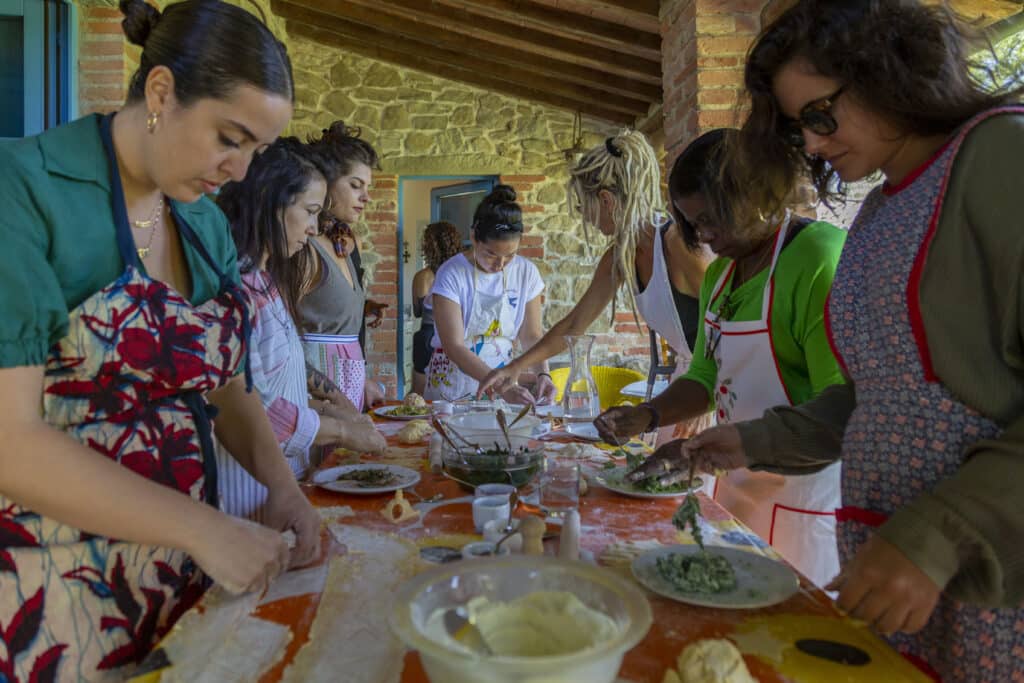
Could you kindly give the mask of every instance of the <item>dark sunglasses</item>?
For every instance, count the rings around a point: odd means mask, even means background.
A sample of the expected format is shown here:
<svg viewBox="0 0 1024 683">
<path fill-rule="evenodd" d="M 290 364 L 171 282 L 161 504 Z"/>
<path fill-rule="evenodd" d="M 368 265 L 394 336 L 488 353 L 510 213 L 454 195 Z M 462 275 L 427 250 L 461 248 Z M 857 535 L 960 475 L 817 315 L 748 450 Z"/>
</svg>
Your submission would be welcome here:
<svg viewBox="0 0 1024 683">
<path fill-rule="evenodd" d="M 802 148 L 806 145 L 802 130 L 806 129 L 820 136 L 828 136 L 834 134 L 838 128 L 838 123 L 831 112 L 837 100 L 847 87 L 845 84 L 829 96 L 810 102 L 800 111 L 798 119 L 783 118 L 780 127 L 780 134 L 787 143 L 797 148 Z"/>
</svg>

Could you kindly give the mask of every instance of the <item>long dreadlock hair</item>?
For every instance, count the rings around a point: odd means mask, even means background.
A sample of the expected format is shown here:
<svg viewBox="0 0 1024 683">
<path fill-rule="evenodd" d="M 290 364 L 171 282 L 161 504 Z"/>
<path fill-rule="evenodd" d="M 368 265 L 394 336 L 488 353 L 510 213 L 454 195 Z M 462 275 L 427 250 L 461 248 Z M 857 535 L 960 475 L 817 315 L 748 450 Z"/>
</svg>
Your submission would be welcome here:
<svg viewBox="0 0 1024 683">
<path fill-rule="evenodd" d="M 587 151 L 571 171 L 568 186 L 569 210 L 580 212 L 587 241 L 590 241 L 589 229 L 599 214 L 599 191 L 608 190 L 616 198 L 614 214 L 615 233 L 611 236 L 613 255 L 613 280 L 616 292 L 624 283 L 629 307 L 637 321 L 635 274 L 635 256 L 639 232 L 647 224 L 657 226 L 664 211 L 659 164 L 655 152 L 644 135 L 640 132 L 625 128 L 601 144 Z M 617 294 L 612 302 L 612 320 L 616 312 Z"/>
</svg>

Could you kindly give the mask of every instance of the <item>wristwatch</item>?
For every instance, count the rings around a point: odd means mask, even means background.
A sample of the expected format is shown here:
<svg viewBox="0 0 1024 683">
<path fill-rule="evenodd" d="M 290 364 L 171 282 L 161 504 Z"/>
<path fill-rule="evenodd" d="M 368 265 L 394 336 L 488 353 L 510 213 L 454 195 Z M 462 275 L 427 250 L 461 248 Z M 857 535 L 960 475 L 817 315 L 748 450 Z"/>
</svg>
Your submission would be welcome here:
<svg viewBox="0 0 1024 683">
<path fill-rule="evenodd" d="M 659 428 L 661 419 L 660 412 L 649 402 L 641 402 L 637 407 L 640 408 L 646 408 L 651 414 L 651 419 L 644 431 L 647 432 L 653 431 Z"/>
</svg>

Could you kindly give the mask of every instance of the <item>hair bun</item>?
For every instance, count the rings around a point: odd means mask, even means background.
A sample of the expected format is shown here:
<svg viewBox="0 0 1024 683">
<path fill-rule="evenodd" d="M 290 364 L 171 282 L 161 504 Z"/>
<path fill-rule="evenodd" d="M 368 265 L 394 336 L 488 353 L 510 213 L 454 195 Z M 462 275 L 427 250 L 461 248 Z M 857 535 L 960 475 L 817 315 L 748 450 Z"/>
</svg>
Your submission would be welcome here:
<svg viewBox="0 0 1024 683">
<path fill-rule="evenodd" d="M 495 186 L 485 200 L 492 203 L 511 202 L 515 202 L 517 198 L 517 194 L 514 188 L 505 184 L 500 184 Z"/>
<path fill-rule="evenodd" d="M 121 24 L 124 33 L 130 43 L 144 47 L 151 32 L 160 20 L 161 12 L 143 0 L 120 0 L 119 8 L 124 17 Z"/>
</svg>

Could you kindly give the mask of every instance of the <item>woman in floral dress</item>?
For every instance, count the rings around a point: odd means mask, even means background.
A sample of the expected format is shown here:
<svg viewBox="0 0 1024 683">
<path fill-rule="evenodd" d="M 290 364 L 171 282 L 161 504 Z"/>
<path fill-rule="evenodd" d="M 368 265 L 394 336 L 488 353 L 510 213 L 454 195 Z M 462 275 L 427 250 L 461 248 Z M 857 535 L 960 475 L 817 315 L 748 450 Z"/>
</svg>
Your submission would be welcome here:
<svg viewBox="0 0 1024 683">
<path fill-rule="evenodd" d="M 287 468 L 257 395 L 246 391 L 248 307 L 239 286 L 234 247 L 224 217 L 203 194 L 244 175 L 254 153 L 275 140 L 291 116 L 292 80 L 285 48 L 252 15 L 226 3 L 186 2 L 168 5 L 162 14 L 140 0 L 122 0 L 126 36 L 144 49 L 124 108 L 112 116 L 89 116 L 35 137 L 1 144 L 0 235 L 5 245 L 0 286 L 0 514 L 0 681 L 121 680 L 204 589 L 208 578 L 235 592 L 259 590 L 291 563 L 311 560 L 318 546 L 318 520 Z M 216 413 L 216 437 L 271 491 L 266 528 L 219 512 L 211 418 Z M 280 531 L 290 527 L 298 536 L 292 557 Z"/>
<path fill-rule="evenodd" d="M 752 190 L 770 203 L 777 183 L 810 170 L 823 193 L 881 170 L 886 181 L 868 195 L 851 229 L 826 309 L 832 341 L 849 379 L 801 407 L 770 410 L 762 419 L 704 433 L 687 449 L 711 468 L 745 466 L 782 471 L 811 471 L 840 457 L 843 463 L 842 506 L 837 512 L 841 572 L 833 584 L 840 606 L 889 635 L 891 643 L 940 681 L 994 683 L 1024 680 L 1024 511 L 1019 490 L 1024 471 L 1024 239 L 1020 209 L 1024 188 L 1024 113 L 1021 84 L 982 84 L 968 57 L 974 48 L 949 10 L 911 0 L 804 0 L 783 14 L 757 40 L 746 67 L 746 83 L 753 96 L 753 110 L 736 151 Z"/>
</svg>

